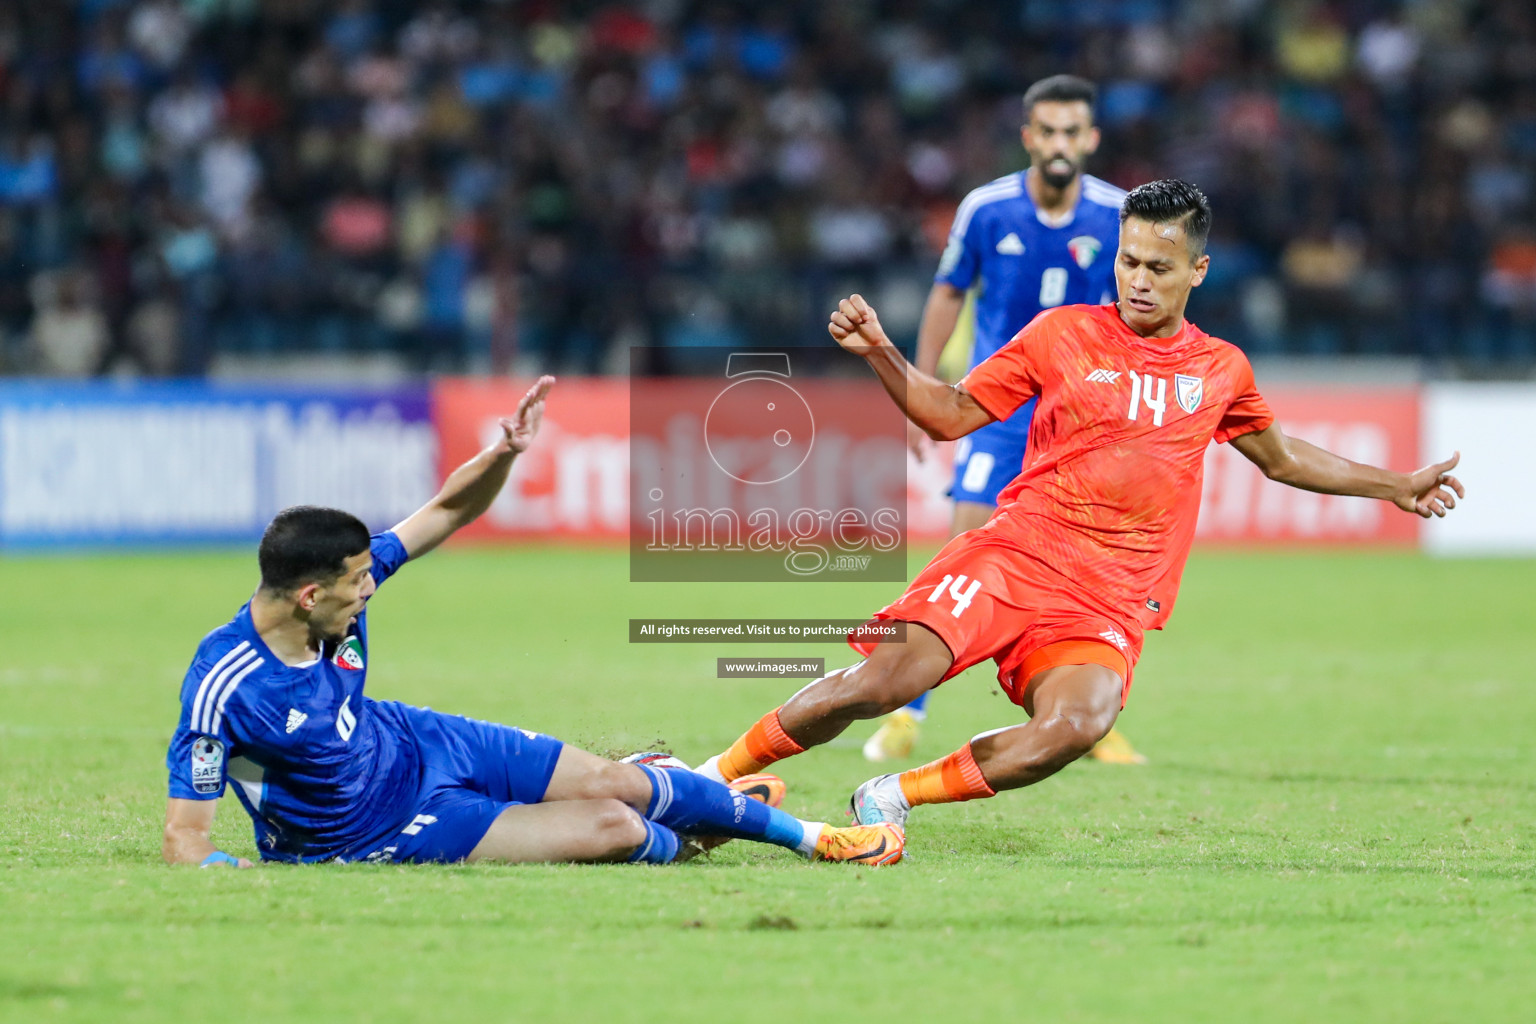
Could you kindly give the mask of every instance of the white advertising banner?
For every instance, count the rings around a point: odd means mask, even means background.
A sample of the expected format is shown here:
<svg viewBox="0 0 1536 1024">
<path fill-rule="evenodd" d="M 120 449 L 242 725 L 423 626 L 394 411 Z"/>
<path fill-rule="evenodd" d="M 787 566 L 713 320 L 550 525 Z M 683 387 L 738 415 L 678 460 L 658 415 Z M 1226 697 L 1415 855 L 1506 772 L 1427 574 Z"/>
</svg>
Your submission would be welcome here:
<svg viewBox="0 0 1536 1024">
<path fill-rule="evenodd" d="M 1536 384 L 1434 384 L 1424 390 L 1422 417 L 1422 462 L 1445 457 L 1457 449 L 1463 454 L 1455 473 L 1468 488 L 1468 499 L 1444 519 L 1424 522 L 1421 534 L 1424 549 L 1443 555 L 1536 555 Z"/>
</svg>

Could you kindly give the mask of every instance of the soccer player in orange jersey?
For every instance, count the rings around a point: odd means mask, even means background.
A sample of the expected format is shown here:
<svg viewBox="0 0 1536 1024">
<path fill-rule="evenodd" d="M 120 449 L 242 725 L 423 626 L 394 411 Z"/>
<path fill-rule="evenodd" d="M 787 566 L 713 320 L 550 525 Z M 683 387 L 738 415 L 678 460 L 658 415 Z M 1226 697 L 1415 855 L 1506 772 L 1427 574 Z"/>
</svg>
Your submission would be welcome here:
<svg viewBox="0 0 1536 1024">
<path fill-rule="evenodd" d="M 1196 523 L 1205 451 L 1210 441 L 1231 443 L 1271 479 L 1314 492 L 1379 498 L 1422 517 L 1443 516 L 1465 492 L 1450 472 L 1460 455 L 1407 474 L 1352 462 L 1282 432 L 1256 388 L 1251 367 L 1239 348 L 1203 333 L 1183 317 L 1190 291 L 1206 276 L 1210 207 L 1203 193 L 1183 181 L 1161 179 L 1131 191 L 1122 205 L 1114 305 L 1060 307 L 1042 312 L 1007 345 L 952 387 L 914 369 L 888 340 L 873 309 L 857 294 L 841 302 L 828 327 L 839 345 L 865 359 L 908 418 L 936 439 L 954 439 L 1009 415 L 1029 398 L 1039 396 L 1026 462 L 985 525 L 954 538 L 876 619 L 906 622 L 905 643 L 854 644 L 865 660 L 812 682 L 699 769 L 727 782 L 836 737 L 854 721 L 880 716 L 984 659 L 996 660 L 1001 687 L 1030 717 L 1027 723 L 984 733 L 949 755 L 920 768 L 868 780 L 852 797 L 859 822 L 903 825 L 913 805 L 971 800 L 1041 781 L 1083 755 L 1110 730 L 1127 697 L 1145 629 L 1162 627 L 1172 610 Z"/>
</svg>

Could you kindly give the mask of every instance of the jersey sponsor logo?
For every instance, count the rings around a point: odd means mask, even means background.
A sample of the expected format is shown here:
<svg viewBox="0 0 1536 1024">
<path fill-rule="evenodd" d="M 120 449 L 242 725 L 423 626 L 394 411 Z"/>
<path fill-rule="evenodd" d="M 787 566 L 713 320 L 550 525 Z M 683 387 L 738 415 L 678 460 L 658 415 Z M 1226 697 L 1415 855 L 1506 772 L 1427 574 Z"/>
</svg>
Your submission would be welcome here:
<svg viewBox="0 0 1536 1024">
<path fill-rule="evenodd" d="M 297 730 L 308 718 L 307 714 L 291 708 L 288 714 L 285 730 L 287 734 L 291 734 Z"/>
<path fill-rule="evenodd" d="M 1128 645 L 1128 641 L 1125 636 L 1113 628 L 1101 632 L 1098 635 L 1111 643 L 1122 651 L 1126 649 Z"/>
<path fill-rule="evenodd" d="M 1082 235 L 1071 239 L 1068 243 L 1068 251 L 1081 269 L 1086 270 L 1092 265 L 1102 249 L 1102 242 L 1097 238 L 1090 235 Z"/>
<path fill-rule="evenodd" d="M 1203 398 L 1203 378 L 1184 374 L 1175 374 L 1176 399 L 1180 407 L 1190 414 L 1195 413 Z"/>
<path fill-rule="evenodd" d="M 364 669 L 364 661 L 360 642 L 356 636 L 348 636 L 338 648 L 332 660 L 337 666 L 346 669 L 355 671 Z"/>
<path fill-rule="evenodd" d="M 201 794 L 211 794 L 217 792 L 222 781 L 225 756 L 225 748 L 222 742 L 215 738 L 203 736 L 195 739 L 191 751 L 191 772 L 194 791 Z"/>
<path fill-rule="evenodd" d="M 1121 375 L 1121 371 L 1113 371 L 1101 368 L 1094 370 L 1084 378 L 1086 381 L 1091 382 L 1115 384 Z"/>
<path fill-rule="evenodd" d="M 344 701 L 338 712 L 336 727 L 339 736 L 345 741 L 349 741 L 357 723 L 356 715 L 350 708 L 350 695 Z"/>
<path fill-rule="evenodd" d="M 996 244 L 996 250 L 999 254 L 1010 255 L 1022 255 L 1026 252 L 1025 245 L 1016 233 L 1010 232 Z"/>
</svg>

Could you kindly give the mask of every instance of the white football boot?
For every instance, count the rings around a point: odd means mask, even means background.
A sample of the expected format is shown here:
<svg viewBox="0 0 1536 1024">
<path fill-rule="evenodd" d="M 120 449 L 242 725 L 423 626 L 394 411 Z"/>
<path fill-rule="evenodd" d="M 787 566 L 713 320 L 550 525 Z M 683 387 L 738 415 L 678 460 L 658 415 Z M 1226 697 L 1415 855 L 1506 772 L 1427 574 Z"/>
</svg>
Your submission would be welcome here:
<svg viewBox="0 0 1536 1024">
<path fill-rule="evenodd" d="M 888 823 L 903 827 L 912 809 L 902 791 L 896 774 L 887 774 L 870 779 L 857 788 L 850 800 L 850 813 L 859 824 L 866 825 Z"/>
</svg>

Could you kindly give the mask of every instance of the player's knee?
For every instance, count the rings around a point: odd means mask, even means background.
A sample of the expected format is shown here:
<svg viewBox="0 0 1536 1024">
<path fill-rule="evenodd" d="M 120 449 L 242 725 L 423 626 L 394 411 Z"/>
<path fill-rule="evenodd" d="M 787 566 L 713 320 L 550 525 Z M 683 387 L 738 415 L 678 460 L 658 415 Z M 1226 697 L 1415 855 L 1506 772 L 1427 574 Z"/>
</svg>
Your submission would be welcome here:
<svg viewBox="0 0 1536 1024">
<path fill-rule="evenodd" d="M 649 793 L 650 784 L 637 765 L 614 762 L 604 764 L 585 774 L 573 788 L 569 799 L 615 800 L 632 805 L 642 805 Z"/>
<path fill-rule="evenodd" d="M 1050 744 L 1064 760 L 1073 760 L 1086 754 L 1110 731 L 1119 711 L 1119 700 L 1111 702 L 1091 695 L 1087 698 L 1058 705 L 1038 720 L 1041 730 L 1050 740 Z"/>
<path fill-rule="evenodd" d="M 594 801 L 592 826 L 602 846 L 611 851 L 627 851 L 638 847 L 645 842 L 647 833 L 643 817 L 634 809 L 619 799 L 602 799 Z"/>
<path fill-rule="evenodd" d="M 1113 716 L 1106 717 L 1099 713 L 1088 709 L 1071 709 L 1058 713 L 1047 725 L 1048 731 L 1055 737 L 1057 750 L 1065 760 L 1074 760 L 1087 754 L 1108 732 L 1113 722 Z"/>
</svg>

